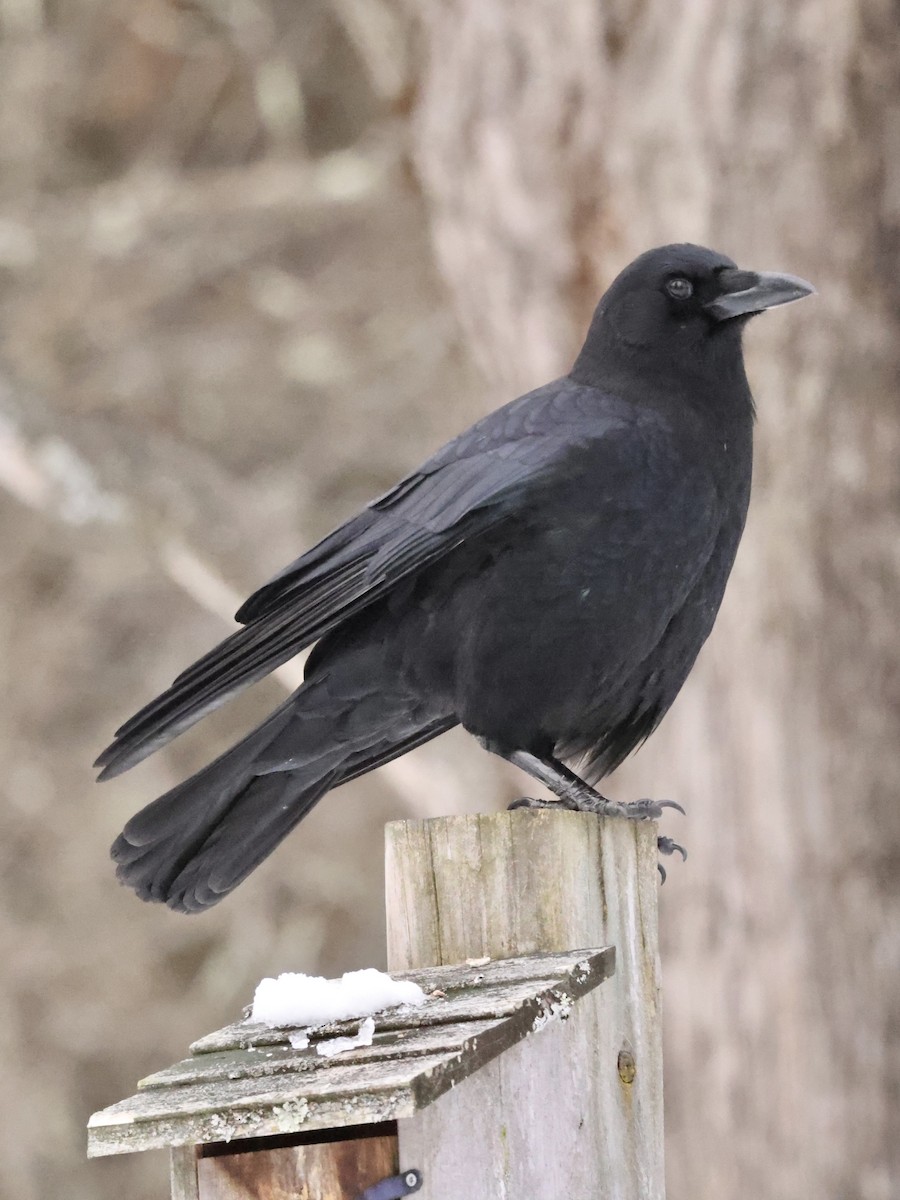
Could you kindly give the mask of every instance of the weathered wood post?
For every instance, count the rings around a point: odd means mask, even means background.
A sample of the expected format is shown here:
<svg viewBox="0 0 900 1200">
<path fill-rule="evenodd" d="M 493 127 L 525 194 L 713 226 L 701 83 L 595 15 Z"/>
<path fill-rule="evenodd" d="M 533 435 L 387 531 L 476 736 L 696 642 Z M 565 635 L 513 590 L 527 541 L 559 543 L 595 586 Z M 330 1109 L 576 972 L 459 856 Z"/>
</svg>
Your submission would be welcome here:
<svg viewBox="0 0 900 1200">
<path fill-rule="evenodd" d="M 415 1002 L 379 1010 L 364 1040 L 356 1017 L 302 1029 L 241 1020 L 194 1041 L 189 1057 L 140 1081 L 136 1094 L 92 1115 L 88 1125 L 88 1153 L 100 1155 L 164 1148 L 171 1150 L 173 1200 L 341 1200 L 406 1195 L 422 1186 L 422 1200 L 663 1200 L 662 1095 L 656 928 L 656 827 L 563 812 L 517 812 L 390 825 L 387 838 L 389 959 L 392 972 L 418 985 Z"/>
<path fill-rule="evenodd" d="M 423 1169 L 429 1200 L 519 1200 L 664 1200 L 662 1057 L 657 927 L 656 823 L 623 821 L 570 812 L 516 810 L 497 814 L 396 822 L 388 825 L 386 849 L 388 968 L 397 971 L 488 957 L 492 959 L 613 944 L 616 952 L 616 975 L 575 1005 L 568 1022 L 556 1021 L 513 1048 L 400 1125 L 400 1158 Z"/>
</svg>

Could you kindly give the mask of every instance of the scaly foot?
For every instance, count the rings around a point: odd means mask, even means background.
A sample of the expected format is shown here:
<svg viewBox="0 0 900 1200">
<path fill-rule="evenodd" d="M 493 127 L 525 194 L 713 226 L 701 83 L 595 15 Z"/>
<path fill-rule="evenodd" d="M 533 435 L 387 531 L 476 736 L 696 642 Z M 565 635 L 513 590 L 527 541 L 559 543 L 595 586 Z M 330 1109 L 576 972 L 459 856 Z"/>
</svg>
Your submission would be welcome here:
<svg viewBox="0 0 900 1200">
<path fill-rule="evenodd" d="M 581 788 L 573 787 L 557 800 L 523 797 L 509 804 L 509 810 L 524 808 L 535 809 L 558 809 L 590 812 L 596 815 L 617 817 L 633 820 L 659 820 L 665 808 L 672 808 L 685 815 L 685 810 L 679 803 L 669 800 L 656 801 L 645 799 L 625 804 L 618 804 L 607 799 L 583 783 Z M 686 861 L 687 851 L 683 846 L 667 836 L 659 836 L 657 840 L 658 852 L 668 857 L 677 851 Z M 660 861 L 658 867 L 662 883 L 666 882 L 667 872 Z"/>
<path fill-rule="evenodd" d="M 584 793 L 574 790 L 556 800 L 523 797 L 509 804 L 507 809 L 512 810 L 522 808 L 560 810 L 590 812 L 599 816 L 627 817 L 624 807 L 605 798 L 584 785 Z"/>
</svg>

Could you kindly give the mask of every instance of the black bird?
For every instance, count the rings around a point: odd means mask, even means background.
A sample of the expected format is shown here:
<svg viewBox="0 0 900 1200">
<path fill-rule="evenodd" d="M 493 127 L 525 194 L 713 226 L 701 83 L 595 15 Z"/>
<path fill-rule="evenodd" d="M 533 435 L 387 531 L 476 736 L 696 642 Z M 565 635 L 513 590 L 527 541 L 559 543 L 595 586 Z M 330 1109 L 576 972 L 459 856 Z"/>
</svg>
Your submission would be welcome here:
<svg viewBox="0 0 900 1200">
<path fill-rule="evenodd" d="M 618 276 L 600 302 L 572 372 L 487 415 L 252 595 L 236 613 L 241 628 L 180 675 L 169 689 L 124 724 L 97 761 L 105 779 L 125 771 L 312 642 L 303 685 L 240 743 L 133 817 L 112 848 L 120 879 L 143 897 L 189 913 L 216 904 L 257 867 L 327 791 L 395 758 L 460 723 L 489 749 L 542 781 L 569 807 L 633 817 L 657 816 L 660 804 L 612 805 L 563 764 L 580 759 L 586 781 L 605 776 L 652 732 L 675 699 L 714 623 L 743 528 L 750 492 L 754 407 L 742 360 L 742 330 L 751 315 L 812 293 L 811 285 L 792 276 L 740 270 L 725 256 L 694 245 L 670 245 L 642 254 Z"/>
</svg>

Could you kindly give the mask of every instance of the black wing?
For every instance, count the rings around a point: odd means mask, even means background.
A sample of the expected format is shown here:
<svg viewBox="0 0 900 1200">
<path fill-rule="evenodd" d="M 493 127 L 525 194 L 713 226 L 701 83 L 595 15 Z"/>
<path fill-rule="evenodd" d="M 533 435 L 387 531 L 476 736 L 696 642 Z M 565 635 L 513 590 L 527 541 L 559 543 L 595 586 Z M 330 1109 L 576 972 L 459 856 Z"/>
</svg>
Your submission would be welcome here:
<svg viewBox="0 0 900 1200">
<path fill-rule="evenodd" d="M 236 618 L 246 624 L 176 678 L 172 686 L 123 725 L 94 765 L 102 767 L 101 780 L 127 770 L 233 696 L 388 592 L 401 579 L 422 570 L 464 542 L 495 526 L 522 502 L 524 484 L 538 481 L 585 438 L 595 439 L 622 422 L 616 401 L 566 380 L 538 390 L 489 415 L 436 454 L 420 468 L 285 569 L 246 601 Z"/>
</svg>

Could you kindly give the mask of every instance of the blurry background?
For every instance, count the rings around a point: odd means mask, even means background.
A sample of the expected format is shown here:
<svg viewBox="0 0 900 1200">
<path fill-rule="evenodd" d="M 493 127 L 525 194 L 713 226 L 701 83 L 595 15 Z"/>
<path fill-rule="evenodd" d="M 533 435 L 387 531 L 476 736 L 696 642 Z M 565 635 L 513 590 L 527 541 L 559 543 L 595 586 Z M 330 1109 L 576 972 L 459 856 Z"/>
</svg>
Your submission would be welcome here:
<svg viewBox="0 0 900 1200">
<path fill-rule="evenodd" d="M 130 1093 L 137 1078 L 180 1057 L 190 1039 L 235 1017 L 261 975 L 289 968 L 330 973 L 382 962 L 382 825 L 388 817 L 499 807 L 523 786 L 463 735 L 451 735 L 330 798 L 231 900 L 197 920 L 142 905 L 116 884 L 106 848 L 129 814 L 207 759 L 281 697 L 296 664 L 123 779 L 95 790 L 89 765 L 115 726 L 225 632 L 239 598 L 485 409 L 566 369 L 601 288 L 636 252 L 671 239 L 709 242 L 747 266 L 800 273 L 818 284 L 819 298 L 751 326 L 748 363 L 759 404 L 758 461 L 752 516 L 719 624 L 686 690 L 656 738 L 609 785 L 613 796 L 677 796 L 690 812 L 675 830 L 692 852 L 661 895 L 667 1050 L 667 1163 L 672 1200 L 757 1196 L 781 1200 L 889 1200 L 900 1192 L 900 680 L 896 642 L 900 587 L 900 21 L 892 0 L 797 0 L 791 5 L 646 0 L 0 0 L 0 608 L 5 704 L 0 832 L 0 1042 L 2 1049 L 0 1196 L 142 1200 L 167 1195 L 165 1155 L 84 1162 L 84 1124 L 91 1111 Z"/>
</svg>

